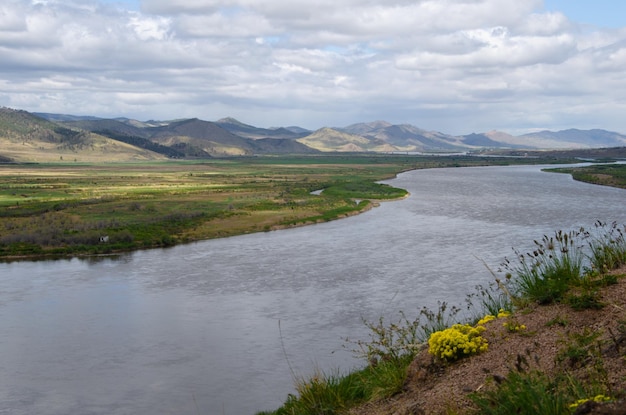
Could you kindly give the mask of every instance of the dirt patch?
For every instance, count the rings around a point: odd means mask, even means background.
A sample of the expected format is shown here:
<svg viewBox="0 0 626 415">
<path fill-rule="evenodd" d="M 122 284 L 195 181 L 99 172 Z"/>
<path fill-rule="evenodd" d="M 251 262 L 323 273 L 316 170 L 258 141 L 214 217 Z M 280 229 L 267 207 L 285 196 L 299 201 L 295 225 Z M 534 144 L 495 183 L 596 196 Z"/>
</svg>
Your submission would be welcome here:
<svg viewBox="0 0 626 415">
<path fill-rule="evenodd" d="M 507 376 L 511 371 L 539 369 L 549 375 L 563 369 L 563 364 L 576 377 L 584 377 L 588 368 L 585 361 L 576 362 L 565 355 L 563 350 L 578 336 L 598 335 L 594 342 L 601 350 L 601 355 L 608 383 L 615 396 L 624 399 L 626 391 L 626 335 L 620 324 L 626 323 L 626 266 L 613 274 L 619 275 L 617 284 L 600 289 L 601 301 L 606 305 L 600 310 L 574 311 L 569 305 L 561 304 L 528 307 L 505 319 L 497 319 L 484 324 L 487 329 L 483 334 L 489 344 L 488 350 L 478 355 L 447 365 L 436 363 L 425 346 L 410 365 L 407 381 L 403 392 L 389 399 L 354 408 L 349 414 L 356 415 L 376 415 L 445 414 L 449 411 L 461 413 L 472 408 L 472 404 L 468 397 L 470 393 L 492 387 Z M 626 414 L 626 401 L 606 404 L 591 404 L 579 409 L 579 414 Z M 513 320 L 518 324 L 527 326 L 525 331 L 511 332 L 502 324 Z"/>
</svg>

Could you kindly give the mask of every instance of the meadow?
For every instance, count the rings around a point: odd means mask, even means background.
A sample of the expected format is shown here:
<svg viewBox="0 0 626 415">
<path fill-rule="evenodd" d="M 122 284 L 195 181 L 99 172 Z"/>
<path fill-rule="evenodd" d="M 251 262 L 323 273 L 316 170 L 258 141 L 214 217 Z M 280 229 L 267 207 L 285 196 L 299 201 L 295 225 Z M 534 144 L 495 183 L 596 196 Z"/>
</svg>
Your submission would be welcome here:
<svg viewBox="0 0 626 415">
<path fill-rule="evenodd" d="M 406 192 L 374 183 L 380 180 L 393 177 L 397 172 L 417 167 L 419 162 L 409 157 L 254 157 L 192 161 L 84 164 L 79 163 L 11 164 L 0 165 L 0 257 L 61 256 L 91 254 L 101 254 L 145 248 L 169 246 L 179 243 L 273 229 L 332 219 L 367 209 L 370 199 L 403 197 Z M 311 191 L 332 187 L 332 194 L 313 195 Z M 353 198 L 368 199 L 356 204 Z"/>
<path fill-rule="evenodd" d="M 270 156 L 181 161 L 145 161 L 133 163 L 87 163 L 67 162 L 32 164 L 0 164 L 0 258 L 22 258 L 106 254 L 139 249 L 171 246 L 176 244 L 253 232 L 266 231 L 332 220 L 361 212 L 373 206 L 377 200 L 390 200 L 405 197 L 406 191 L 377 183 L 409 169 L 537 162 L 542 160 L 522 160 L 460 156 L 429 156 L 369 154 L 327 154 L 303 156 Z M 311 193 L 325 188 L 321 195 Z"/>
</svg>

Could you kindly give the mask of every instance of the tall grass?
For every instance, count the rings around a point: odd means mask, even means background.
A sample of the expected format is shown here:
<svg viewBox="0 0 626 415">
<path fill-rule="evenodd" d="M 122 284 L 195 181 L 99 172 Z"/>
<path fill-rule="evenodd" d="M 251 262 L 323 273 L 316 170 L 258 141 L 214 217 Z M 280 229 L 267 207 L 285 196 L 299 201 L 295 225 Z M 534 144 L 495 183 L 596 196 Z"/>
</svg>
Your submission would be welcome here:
<svg viewBox="0 0 626 415">
<path fill-rule="evenodd" d="M 590 264 L 593 269 L 600 272 L 604 272 L 618 268 L 626 263 L 626 239 L 625 235 L 626 225 L 619 225 L 615 222 L 609 225 L 606 223 L 598 221 L 595 225 L 596 232 L 590 235 L 588 242 Z"/>
<path fill-rule="evenodd" d="M 579 282 L 583 275 L 583 269 L 585 257 L 582 250 L 581 237 L 585 235 L 583 229 L 575 231 L 565 232 L 559 230 L 552 236 L 544 235 L 540 241 L 534 240 L 535 250 L 524 254 L 515 251 L 518 261 L 515 265 L 507 259 L 503 264 L 503 268 L 514 275 L 509 280 L 513 289 L 513 295 L 543 304 L 560 301 L 571 285 Z"/>
</svg>

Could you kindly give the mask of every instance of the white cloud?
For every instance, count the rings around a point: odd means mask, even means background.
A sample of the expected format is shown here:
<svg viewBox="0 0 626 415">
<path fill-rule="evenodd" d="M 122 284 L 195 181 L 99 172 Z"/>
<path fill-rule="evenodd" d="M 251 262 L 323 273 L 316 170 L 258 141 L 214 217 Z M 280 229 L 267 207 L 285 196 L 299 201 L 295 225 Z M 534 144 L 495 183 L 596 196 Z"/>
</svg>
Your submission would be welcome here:
<svg viewBox="0 0 626 415">
<path fill-rule="evenodd" d="M 215 119 L 225 116 L 241 117 L 242 121 L 267 126 L 299 124 L 308 128 L 382 119 L 453 133 L 497 129 L 514 130 L 555 125 L 583 128 L 591 126 L 626 131 L 621 113 L 625 110 L 626 81 L 621 74 L 626 63 L 626 29 L 591 29 L 568 20 L 563 13 L 543 11 L 541 0 L 319 0 L 142 0 L 139 9 L 123 10 L 123 3 L 100 3 L 96 0 L 9 0 L 0 6 L 0 104 L 35 111 L 169 119 L 187 116 Z"/>
</svg>

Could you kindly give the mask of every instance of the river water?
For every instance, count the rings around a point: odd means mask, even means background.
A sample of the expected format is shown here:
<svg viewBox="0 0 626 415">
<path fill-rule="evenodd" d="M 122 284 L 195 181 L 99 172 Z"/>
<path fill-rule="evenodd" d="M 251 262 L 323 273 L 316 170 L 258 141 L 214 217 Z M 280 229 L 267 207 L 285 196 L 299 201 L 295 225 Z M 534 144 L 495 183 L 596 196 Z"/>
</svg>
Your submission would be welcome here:
<svg viewBox="0 0 626 415">
<path fill-rule="evenodd" d="M 161 250 L 147 250 L 109 258 L 0 263 L 0 414 L 223 414 L 244 415 L 277 408 L 293 390 L 292 372 L 305 377 L 319 370 L 332 374 L 365 364 L 346 350 L 344 338 L 367 339 L 368 332 L 361 319 L 396 318 L 400 310 L 414 316 L 423 306 L 436 307 L 438 299 L 460 305 L 476 284 L 489 282 L 491 276 L 482 261 L 494 268 L 516 248 L 523 250 L 534 240 L 559 229 L 568 230 L 582 226 L 591 228 L 596 220 L 626 222 L 626 191 L 576 182 L 568 175 L 545 173 L 536 166 L 518 166 L 420 170 L 404 173 L 389 183 L 410 191 L 409 199 L 386 203 L 361 215 L 318 225 L 207 241 Z"/>
</svg>

